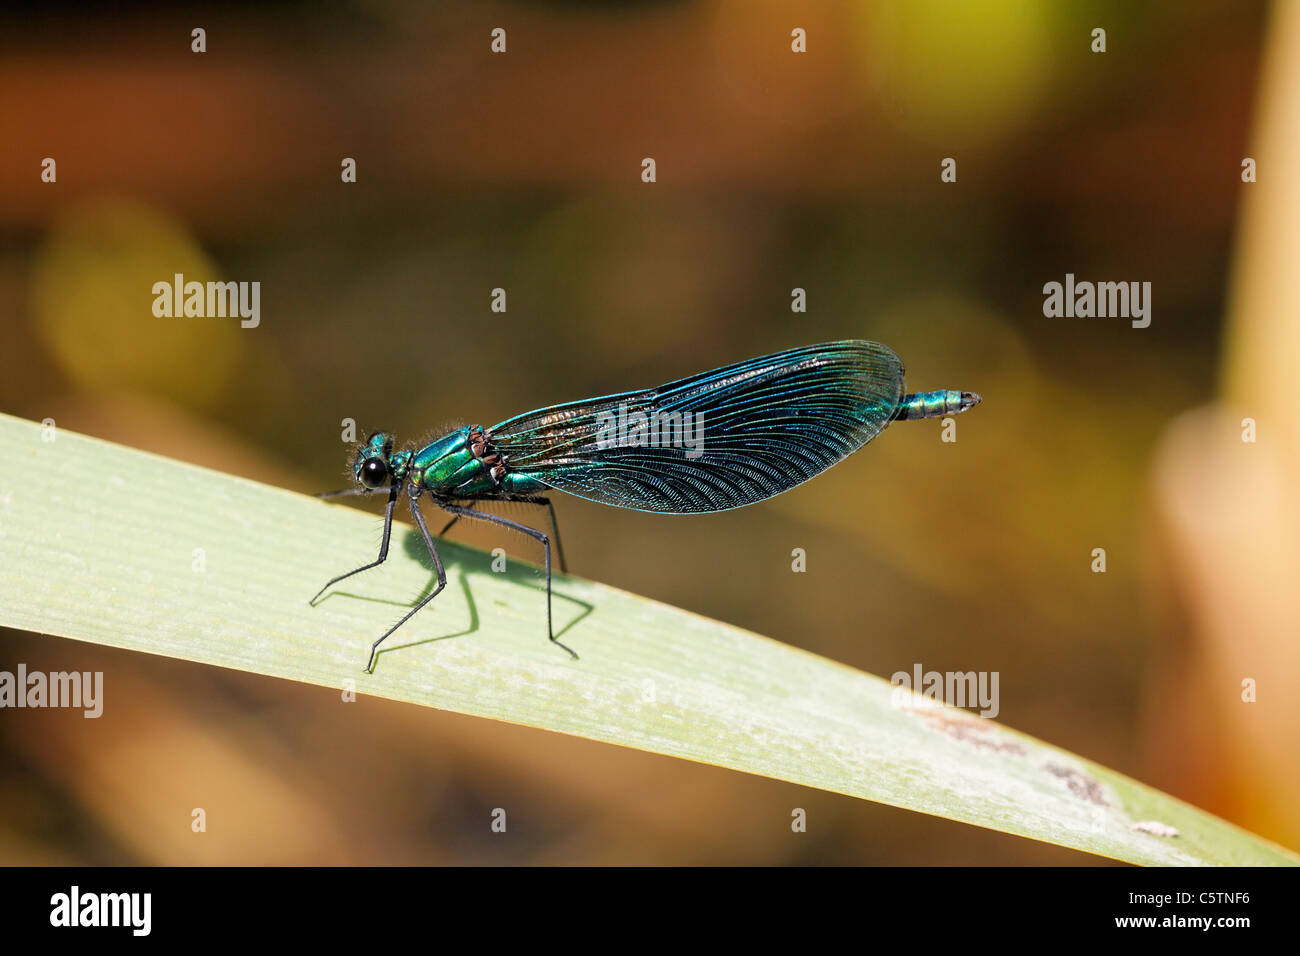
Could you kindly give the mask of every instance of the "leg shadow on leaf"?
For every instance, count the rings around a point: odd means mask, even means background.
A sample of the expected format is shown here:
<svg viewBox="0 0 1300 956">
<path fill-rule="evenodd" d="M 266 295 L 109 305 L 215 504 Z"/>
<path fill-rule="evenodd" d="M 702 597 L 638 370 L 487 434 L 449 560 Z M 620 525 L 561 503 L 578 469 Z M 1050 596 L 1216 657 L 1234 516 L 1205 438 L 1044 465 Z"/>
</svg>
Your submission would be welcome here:
<svg viewBox="0 0 1300 956">
<path fill-rule="evenodd" d="M 467 627 L 444 635 L 401 643 L 386 644 L 378 652 L 376 660 L 390 652 L 469 635 L 480 629 L 480 620 L 470 584 L 467 570 L 483 563 L 490 565 L 492 557 L 441 539 L 438 543 L 439 553 L 447 570 L 456 569 L 454 576 L 465 599 L 470 619 Z M 405 606 L 415 606 L 436 586 L 437 577 L 423 540 L 417 533 L 411 532 L 403 536 L 403 547 L 408 555 L 430 571 L 430 580 L 426 587 Z M 504 572 L 485 572 L 502 576 L 508 580 L 540 591 L 544 601 L 545 585 L 537 586 L 540 570 L 512 560 Z M 595 609 L 592 605 L 553 590 L 553 598 L 558 602 L 566 602 L 579 608 L 578 612 L 556 630 L 556 638 L 568 631 Z M 544 602 L 540 609 L 540 637 L 545 640 L 544 615 Z M 436 613 L 441 601 L 435 599 L 423 613 Z M 389 641 L 400 641 L 400 629 Z"/>
</svg>

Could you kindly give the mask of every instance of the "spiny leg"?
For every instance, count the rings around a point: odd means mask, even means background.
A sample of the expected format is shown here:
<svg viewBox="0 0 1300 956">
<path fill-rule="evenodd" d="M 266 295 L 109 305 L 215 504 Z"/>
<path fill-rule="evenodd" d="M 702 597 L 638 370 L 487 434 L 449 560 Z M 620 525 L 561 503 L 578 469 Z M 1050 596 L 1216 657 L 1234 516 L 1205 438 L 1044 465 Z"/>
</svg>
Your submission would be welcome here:
<svg viewBox="0 0 1300 956">
<path fill-rule="evenodd" d="M 366 570 L 376 567 L 385 561 L 388 553 L 393 516 L 397 497 L 401 485 L 396 483 L 391 486 L 389 498 L 386 507 L 383 534 L 379 553 L 377 559 L 370 563 L 332 579 L 309 601 L 309 605 L 314 606 L 316 602 L 327 590 L 340 581 Z"/>
<path fill-rule="evenodd" d="M 521 496 L 510 499 L 520 502 L 545 506 L 548 510 L 558 557 L 562 573 L 568 574 L 567 567 L 556 517 L 553 505 L 549 498 L 540 496 Z"/>
<path fill-rule="evenodd" d="M 562 573 L 568 574 L 567 565 L 558 528 L 558 524 L 553 505 L 548 498 L 539 496 L 509 496 L 491 500 L 497 500 L 545 506 L 548 510 L 558 557 Z M 460 520 L 460 516 L 456 515 L 447 523 L 439 533 L 438 537 L 442 537 Z M 472 500 L 466 507 L 473 509 L 477 501 Z"/>
<path fill-rule="evenodd" d="M 460 516 L 457 515 L 452 517 L 450 521 L 442 528 L 437 537 L 441 538 L 460 520 Z M 472 501 L 467 507 L 472 509 L 476 503 Z"/>
<path fill-rule="evenodd" d="M 446 586 L 446 573 L 417 502 L 419 489 L 412 485 L 409 490 L 408 504 L 413 517 L 421 533 L 436 570 L 438 581 L 437 587 L 372 644 L 369 658 L 365 671 L 369 673 L 373 672 L 378 647 L 401 626 L 434 599 Z"/>
<path fill-rule="evenodd" d="M 490 513 L 475 511 L 469 508 L 450 504 L 434 499 L 438 506 L 449 513 L 500 525 L 527 535 L 543 543 L 545 554 L 545 564 L 547 587 L 547 612 L 548 636 L 551 642 L 564 649 L 576 660 L 578 656 L 571 648 L 556 639 L 553 631 L 551 607 L 552 596 L 551 548 L 549 536 L 538 530 Z"/>
</svg>

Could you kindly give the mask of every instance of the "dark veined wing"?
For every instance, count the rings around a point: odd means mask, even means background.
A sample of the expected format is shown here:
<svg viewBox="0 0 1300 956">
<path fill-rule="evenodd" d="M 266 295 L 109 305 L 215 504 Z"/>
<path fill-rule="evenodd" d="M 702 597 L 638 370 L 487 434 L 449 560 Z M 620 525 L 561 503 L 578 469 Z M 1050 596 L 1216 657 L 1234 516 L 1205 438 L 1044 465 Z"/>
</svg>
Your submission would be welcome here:
<svg viewBox="0 0 1300 956">
<path fill-rule="evenodd" d="M 888 424 L 902 395 L 904 369 L 898 356 L 883 344 L 849 340 L 789 350 L 706 372 L 652 389 L 618 394 L 536 410 L 502 422 L 489 431 L 489 440 L 507 459 L 508 469 L 575 496 L 618 507 L 660 513 L 701 513 L 737 508 L 775 496 L 819 474 L 865 445 Z M 658 421 L 657 436 L 650 434 L 649 423 Z M 688 446 L 699 436 L 698 451 Z"/>
</svg>

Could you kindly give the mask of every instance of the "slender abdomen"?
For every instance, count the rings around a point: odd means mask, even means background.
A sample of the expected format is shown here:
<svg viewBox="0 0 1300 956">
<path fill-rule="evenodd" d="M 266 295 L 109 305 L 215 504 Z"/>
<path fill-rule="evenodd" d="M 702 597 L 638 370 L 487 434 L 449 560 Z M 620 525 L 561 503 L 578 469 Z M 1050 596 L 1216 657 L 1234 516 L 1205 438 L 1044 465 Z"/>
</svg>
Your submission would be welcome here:
<svg viewBox="0 0 1300 956">
<path fill-rule="evenodd" d="M 975 393 L 956 390 L 936 390 L 927 392 L 907 394 L 902 397 L 892 420 L 904 420 L 940 417 L 960 413 L 980 402 L 982 397 Z"/>
</svg>

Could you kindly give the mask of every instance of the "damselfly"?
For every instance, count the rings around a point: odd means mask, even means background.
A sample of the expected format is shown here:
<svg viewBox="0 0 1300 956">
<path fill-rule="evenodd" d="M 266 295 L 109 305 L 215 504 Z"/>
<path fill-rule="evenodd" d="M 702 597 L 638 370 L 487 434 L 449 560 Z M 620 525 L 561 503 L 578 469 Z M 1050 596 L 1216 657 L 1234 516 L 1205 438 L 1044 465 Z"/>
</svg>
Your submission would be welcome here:
<svg viewBox="0 0 1300 956">
<path fill-rule="evenodd" d="M 962 412 L 981 401 L 976 393 L 952 390 L 904 394 L 904 365 L 894 352 L 880 343 L 850 340 L 789 350 L 709 371 L 657 387 L 542 408 L 485 429 L 479 425 L 465 426 L 423 447 L 396 450 L 393 435 L 375 432 L 357 448 L 352 468 L 358 486 L 319 497 L 388 492 L 382 539 L 377 560 L 330 580 L 312 600 L 312 605 L 334 584 L 386 561 L 395 506 L 402 491 L 437 572 L 437 586 L 372 645 L 366 671 L 372 671 L 379 645 L 444 589 L 447 576 L 418 502 L 423 495 L 452 517 L 438 537 L 463 517 L 507 527 L 539 540 L 545 553 L 548 638 L 576 658 L 578 654 L 555 638 L 551 614 L 551 534 L 475 508 L 483 500 L 522 502 L 547 509 L 562 569 L 566 571 L 553 506 L 547 495 L 554 490 L 615 507 L 667 514 L 698 514 L 738 508 L 771 498 L 816 476 L 867 444 L 892 421 L 945 416 Z"/>
</svg>

